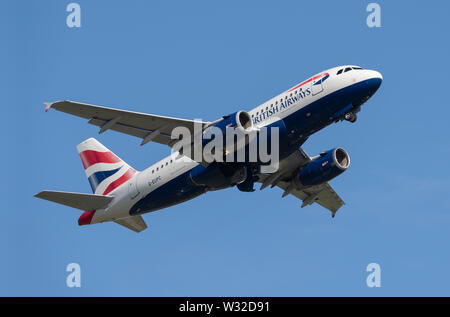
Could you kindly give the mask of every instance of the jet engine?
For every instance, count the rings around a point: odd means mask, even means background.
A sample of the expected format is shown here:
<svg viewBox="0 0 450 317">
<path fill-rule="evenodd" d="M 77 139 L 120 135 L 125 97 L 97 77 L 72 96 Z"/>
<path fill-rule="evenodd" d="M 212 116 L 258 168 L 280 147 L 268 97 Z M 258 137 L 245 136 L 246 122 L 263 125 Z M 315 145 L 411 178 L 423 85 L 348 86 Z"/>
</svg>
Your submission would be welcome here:
<svg viewBox="0 0 450 317">
<path fill-rule="evenodd" d="M 320 154 L 309 163 L 298 173 L 297 178 L 303 187 L 322 184 L 334 178 L 344 172 L 350 166 L 350 158 L 347 152 L 342 148 L 336 148 Z"/>
<path fill-rule="evenodd" d="M 236 152 L 244 147 L 257 136 L 257 134 L 254 128 L 252 119 L 249 113 L 245 111 L 239 111 L 232 114 L 224 116 L 219 120 L 209 127 L 203 132 L 202 145 L 203 147 L 212 140 L 212 135 L 216 138 L 218 137 L 216 133 L 218 128 L 222 134 L 222 138 L 219 140 L 222 142 L 223 154 L 226 155 Z"/>
<path fill-rule="evenodd" d="M 222 116 L 224 117 L 212 126 L 219 128 L 224 133 L 227 127 L 237 128 L 242 132 L 247 133 L 253 130 L 253 122 L 249 113 L 245 111 L 238 111 L 230 115 Z"/>
</svg>

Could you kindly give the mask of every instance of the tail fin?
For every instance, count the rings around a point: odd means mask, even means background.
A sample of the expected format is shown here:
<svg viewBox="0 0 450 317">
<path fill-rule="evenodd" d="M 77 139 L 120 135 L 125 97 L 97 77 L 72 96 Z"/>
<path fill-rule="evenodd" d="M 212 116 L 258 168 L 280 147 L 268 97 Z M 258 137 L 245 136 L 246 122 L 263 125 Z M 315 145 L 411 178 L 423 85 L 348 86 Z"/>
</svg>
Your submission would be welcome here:
<svg viewBox="0 0 450 317">
<path fill-rule="evenodd" d="M 133 177 L 136 172 L 135 170 L 109 150 L 94 138 L 89 138 L 78 145 L 77 148 L 79 154 L 88 179 L 94 194 L 102 195 L 106 195 Z"/>
</svg>

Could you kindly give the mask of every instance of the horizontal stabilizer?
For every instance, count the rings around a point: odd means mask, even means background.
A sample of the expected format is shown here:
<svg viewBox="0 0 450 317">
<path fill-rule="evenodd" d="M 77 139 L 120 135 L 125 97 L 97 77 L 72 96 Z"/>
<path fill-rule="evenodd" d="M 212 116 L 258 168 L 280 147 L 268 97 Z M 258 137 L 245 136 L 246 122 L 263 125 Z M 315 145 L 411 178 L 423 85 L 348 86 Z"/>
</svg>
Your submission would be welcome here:
<svg viewBox="0 0 450 317">
<path fill-rule="evenodd" d="M 43 199 L 57 203 L 67 206 L 85 211 L 91 211 L 95 210 L 100 209 L 107 206 L 111 201 L 115 197 L 109 196 L 105 196 L 93 194 L 75 193 L 70 192 L 52 191 L 43 191 L 35 195 L 35 197 Z"/>
<path fill-rule="evenodd" d="M 140 232 L 146 229 L 147 227 L 146 223 L 145 222 L 142 217 L 143 216 L 132 216 L 130 217 L 124 218 L 116 220 L 115 221 L 116 223 L 136 232 Z"/>
</svg>

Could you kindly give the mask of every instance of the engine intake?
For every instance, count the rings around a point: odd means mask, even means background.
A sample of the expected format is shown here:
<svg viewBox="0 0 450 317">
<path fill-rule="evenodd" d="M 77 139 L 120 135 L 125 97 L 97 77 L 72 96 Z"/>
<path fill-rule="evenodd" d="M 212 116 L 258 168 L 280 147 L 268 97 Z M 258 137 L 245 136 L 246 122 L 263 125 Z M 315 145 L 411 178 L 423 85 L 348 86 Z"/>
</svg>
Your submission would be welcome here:
<svg viewBox="0 0 450 317">
<path fill-rule="evenodd" d="M 245 111 L 238 111 L 232 114 L 224 116 L 203 132 L 202 145 L 203 147 L 211 141 L 210 137 L 214 134 L 214 138 L 217 138 L 217 134 L 214 130 L 220 129 L 223 138 L 221 139 L 223 151 L 223 155 L 228 155 L 237 151 L 243 148 L 257 136 L 256 132 L 254 128 L 252 119 L 249 113 Z"/>
<path fill-rule="evenodd" d="M 236 120 L 238 127 L 239 128 L 245 131 L 251 131 L 253 128 L 253 122 L 248 112 L 244 111 L 239 111 L 236 116 L 237 116 L 237 120 Z"/>
<path fill-rule="evenodd" d="M 245 111 L 239 111 L 232 114 L 223 116 L 221 120 L 214 124 L 214 127 L 217 127 L 225 133 L 226 128 L 236 128 L 240 130 L 245 133 L 250 133 L 253 129 L 253 122 L 249 113 Z"/>
<path fill-rule="evenodd" d="M 350 158 L 347 152 L 342 148 L 336 148 L 323 153 L 322 153 L 303 168 L 298 175 L 298 179 L 303 186 L 312 186 L 324 183 L 334 178 L 344 172 L 350 165 Z"/>
</svg>

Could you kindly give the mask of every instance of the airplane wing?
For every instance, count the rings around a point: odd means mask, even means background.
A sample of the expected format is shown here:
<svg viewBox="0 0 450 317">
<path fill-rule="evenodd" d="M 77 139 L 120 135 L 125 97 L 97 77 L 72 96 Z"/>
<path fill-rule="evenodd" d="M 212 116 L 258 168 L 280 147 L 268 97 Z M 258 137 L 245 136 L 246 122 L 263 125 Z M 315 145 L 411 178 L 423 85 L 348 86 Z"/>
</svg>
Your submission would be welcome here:
<svg viewBox="0 0 450 317">
<path fill-rule="evenodd" d="M 172 130 L 176 127 L 185 127 L 189 129 L 193 136 L 195 120 L 189 120 L 135 112 L 98 106 L 70 101 L 59 101 L 52 103 L 44 103 L 47 112 L 50 108 L 83 118 L 88 119 L 88 123 L 100 127 L 99 133 L 102 133 L 109 129 L 134 136 L 142 139 L 141 146 L 151 141 L 171 146 L 172 142 L 171 135 Z M 201 122 L 203 128 L 210 124 L 209 122 Z"/>
<path fill-rule="evenodd" d="M 290 194 L 302 200 L 302 208 L 306 206 L 310 205 L 315 202 L 332 212 L 332 217 L 337 212 L 339 208 L 346 204 L 327 182 L 323 184 L 311 187 L 301 190 L 293 189 Z M 284 190 L 287 190 L 290 184 L 286 182 L 281 182 L 276 185 Z"/>
<path fill-rule="evenodd" d="M 263 189 L 269 185 L 277 186 L 284 190 L 282 197 L 284 197 L 290 194 L 296 197 L 302 201 L 302 208 L 315 202 L 332 212 L 332 217 L 345 203 L 341 198 L 328 183 L 326 183 L 301 189 L 296 189 L 292 182 L 292 175 L 298 172 L 298 167 L 294 170 L 292 166 L 284 166 L 280 163 L 280 168 L 275 174 L 258 174 L 258 182 L 263 183 L 260 189 Z M 312 160 L 300 147 L 297 162 L 300 161 L 300 166 L 303 167 Z"/>
<path fill-rule="evenodd" d="M 140 232 L 146 229 L 147 227 L 146 223 L 145 222 L 142 217 L 143 216 L 137 215 L 139 216 L 133 216 L 116 220 L 114 222 L 136 232 Z"/>
</svg>

